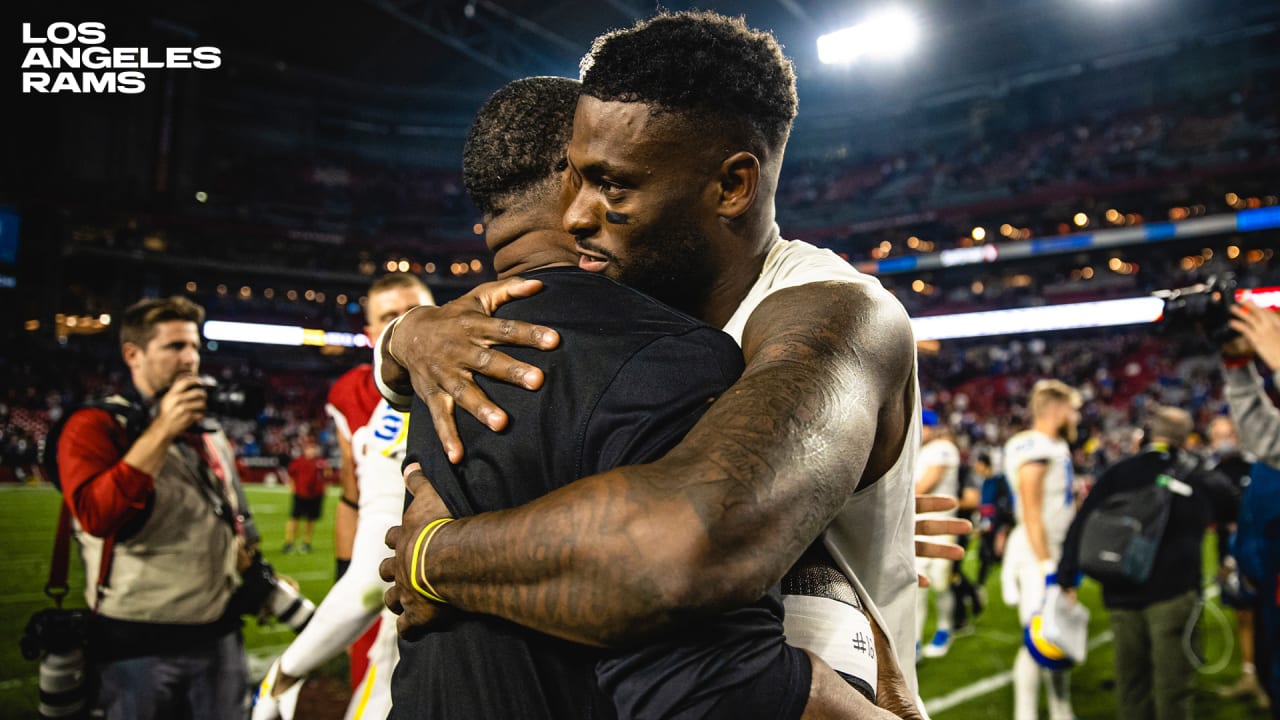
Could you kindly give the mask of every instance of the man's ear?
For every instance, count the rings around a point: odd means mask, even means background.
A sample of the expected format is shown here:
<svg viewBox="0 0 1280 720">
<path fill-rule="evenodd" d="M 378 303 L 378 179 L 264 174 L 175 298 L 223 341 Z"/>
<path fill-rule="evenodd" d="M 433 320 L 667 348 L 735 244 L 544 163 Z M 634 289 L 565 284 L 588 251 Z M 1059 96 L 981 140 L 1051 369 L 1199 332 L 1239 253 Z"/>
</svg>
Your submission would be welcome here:
<svg viewBox="0 0 1280 720">
<path fill-rule="evenodd" d="M 741 216 L 753 207 L 757 195 L 760 178 L 760 162 L 756 156 L 746 151 L 739 151 L 728 157 L 722 162 L 719 169 L 720 189 L 718 213 L 721 217 L 732 220 Z"/>
<path fill-rule="evenodd" d="M 135 344 L 130 342 L 126 342 L 122 344 L 121 352 L 123 360 L 128 367 L 133 368 L 135 363 L 136 359 L 140 357 L 144 352 L 142 348 Z"/>
</svg>

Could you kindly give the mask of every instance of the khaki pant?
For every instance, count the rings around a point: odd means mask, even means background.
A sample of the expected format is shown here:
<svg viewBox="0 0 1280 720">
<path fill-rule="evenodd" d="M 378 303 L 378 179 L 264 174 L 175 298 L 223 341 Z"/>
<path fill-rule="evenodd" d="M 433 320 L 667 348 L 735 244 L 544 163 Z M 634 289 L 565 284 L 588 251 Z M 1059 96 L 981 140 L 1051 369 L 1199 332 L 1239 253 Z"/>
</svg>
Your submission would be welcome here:
<svg viewBox="0 0 1280 720">
<path fill-rule="evenodd" d="M 1188 720 L 1193 717 L 1195 668 L 1184 647 L 1185 628 L 1198 608 L 1199 594 L 1194 591 L 1154 604 L 1140 610 L 1110 610 L 1110 621 L 1115 643 L 1117 706 L 1117 717 L 1123 720 Z M 1192 647 L 1198 649 L 1198 627 L 1192 636 Z"/>
</svg>

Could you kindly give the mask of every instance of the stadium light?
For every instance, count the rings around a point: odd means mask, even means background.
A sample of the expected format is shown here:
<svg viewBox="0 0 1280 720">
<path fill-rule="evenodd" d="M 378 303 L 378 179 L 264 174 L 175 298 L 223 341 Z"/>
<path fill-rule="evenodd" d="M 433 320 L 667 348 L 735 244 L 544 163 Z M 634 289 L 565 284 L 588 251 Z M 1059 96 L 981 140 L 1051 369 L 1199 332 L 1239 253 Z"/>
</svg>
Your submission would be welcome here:
<svg viewBox="0 0 1280 720">
<path fill-rule="evenodd" d="M 916 341 L 956 339 L 1152 323 L 1161 320 L 1165 300 L 1154 295 L 1132 298 L 911 318 Z M 209 320 L 204 324 L 203 333 L 206 340 L 292 346 L 327 346 L 369 348 L 372 344 L 365 335 L 283 325 Z M 1249 300 L 1260 307 L 1280 311 L 1280 285 L 1236 290 L 1236 301 Z M 28 321 L 27 330 L 39 329 L 39 321 Z M 930 287 L 921 280 L 917 280 L 921 291 Z M 110 316 L 103 316 L 98 322 L 109 324 Z M 980 294 L 979 282 L 975 282 L 973 291 Z"/>
<path fill-rule="evenodd" d="M 1164 298 L 1153 296 L 1132 298 L 921 317 L 911 319 L 916 341 L 957 339 L 1143 324 L 1158 322 L 1163 316 Z M 1235 298 L 1237 302 L 1248 300 L 1261 308 L 1280 310 L 1280 286 L 1236 290 Z"/>
<path fill-rule="evenodd" d="M 876 13 L 860 23 L 819 37 L 817 41 L 819 60 L 825 64 L 850 63 L 864 58 L 873 59 L 892 59 L 904 56 L 916 47 L 919 35 L 918 24 L 913 16 L 900 8 L 891 8 Z"/>
<path fill-rule="evenodd" d="M 216 341 L 293 346 L 327 346 L 368 348 L 372 346 L 366 335 L 282 325 L 211 320 L 205 323 L 203 333 L 206 340 Z"/>
</svg>

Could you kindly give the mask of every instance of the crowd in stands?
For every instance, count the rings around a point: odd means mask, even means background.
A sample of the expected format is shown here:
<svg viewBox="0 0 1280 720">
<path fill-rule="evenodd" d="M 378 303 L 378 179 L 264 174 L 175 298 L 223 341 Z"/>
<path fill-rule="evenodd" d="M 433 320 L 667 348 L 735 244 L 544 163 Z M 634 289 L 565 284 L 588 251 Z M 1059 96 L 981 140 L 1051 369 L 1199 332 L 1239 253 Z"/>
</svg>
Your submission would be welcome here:
<svg viewBox="0 0 1280 720">
<path fill-rule="evenodd" d="M 1083 401 L 1078 443 L 1073 446 L 1077 470 L 1083 476 L 1094 476 L 1110 464 L 1132 453 L 1148 409 L 1158 404 L 1186 409 L 1192 414 L 1201 438 L 1214 416 L 1227 413 L 1216 351 L 1199 339 L 1129 330 L 1108 332 L 1082 331 L 1072 335 L 1040 336 L 942 345 L 938 353 L 921 353 L 919 360 L 923 404 L 935 410 L 956 435 L 957 446 L 970 457 L 984 454 L 998 458 L 1005 440 L 1032 423 L 1025 400 L 1033 384 L 1041 378 L 1057 378 L 1080 390 Z"/>
<path fill-rule="evenodd" d="M 1239 209 L 1228 189 L 1253 192 L 1272 205 L 1280 191 L 1280 88 L 1271 80 L 1258 80 L 1206 102 L 1176 101 L 1011 132 L 996 119 L 968 142 L 838 158 L 788 158 L 777 195 L 784 234 L 830 246 L 854 262 L 976 243 L 969 229 L 986 224 L 988 242 L 1018 242 L 997 232 L 1006 220 L 1035 238 L 1077 231 L 1062 203 L 1088 196 L 1092 229 L 1108 227 L 1099 214 L 1113 202 L 1127 222 L 1169 221 L 1169 193 L 1194 201 L 1190 217 Z M 409 257 L 443 302 L 490 275 L 481 245 L 472 228 L 478 217 L 464 196 L 459 170 L 382 165 L 345 158 L 229 150 L 214 154 L 198 202 L 186 201 L 169 216 L 79 228 L 70 237 L 71 247 L 183 258 L 187 291 L 216 318 L 267 322 L 295 321 L 310 327 L 358 333 L 362 322 L 358 291 L 392 259 Z M 1025 421 L 1022 399 L 1036 377 L 1057 377 L 1080 387 L 1086 396 L 1085 424 L 1091 443 L 1080 459 L 1087 464 L 1095 449 L 1110 458 L 1124 448 L 1142 408 L 1151 401 L 1190 403 L 1201 422 L 1220 409 L 1216 376 L 1202 364 L 1173 362 L 1167 343 L 1141 330 L 1076 340 L 1057 337 L 982 344 L 945 343 L 940 354 L 921 356 L 921 375 L 928 401 L 967 438 L 965 447 L 994 448 Z M 914 316 L 1124 297 L 1193 283 L 1230 269 L 1245 287 L 1280 283 L 1280 262 L 1273 257 L 1280 236 L 1273 232 L 1205 239 L 1203 262 L 1185 263 L 1186 254 L 1201 254 L 1201 242 L 1130 246 L 1110 251 L 950 269 L 943 273 L 884 275 L 880 278 Z M 32 466 L 49 427 L 78 402 L 122 386 L 124 373 L 111 343 L 44 344 L 33 334 L 14 339 L 0 355 L 0 447 L 6 468 Z M 339 365 L 268 371 L 222 357 L 208 368 L 226 381 L 248 380 L 271 388 L 266 409 L 253 421 L 229 421 L 227 429 L 241 456 L 254 461 L 287 460 L 312 438 L 334 453 L 332 431 L 323 414 L 324 394 Z M 290 276 L 275 283 L 236 272 L 243 267 L 288 269 Z M 859 229 L 857 224 L 887 218 L 880 229 Z M 925 241 L 910 247 L 903 239 L 915 232 Z M 467 268 L 461 275 L 449 271 L 459 258 Z M 894 217 L 934 215 L 905 223 Z"/>
<path fill-rule="evenodd" d="M 66 414 L 90 399 L 104 397 L 127 387 L 127 374 L 108 333 L 90 338 L 76 338 L 64 346 L 31 335 L 6 344 L 7 350 L 0 354 L 0 376 L 6 379 L 0 386 L 0 482 L 44 478 L 39 462 L 48 432 Z M 265 391 L 265 407 L 252 419 L 223 418 L 223 425 L 239 457 L 260 472 L 249 472 L 251 478 L 261 480 L 265 473 L 284 466 L 310 442 L 317 442 L 326 456 L 337 459 L 337 447 L 333 429 L 323 409 L 333 370 L 256 370 L 249 361 L 224 354 L 211 361 L 207 355 L 201 371 L 214 377 L 220 382 L 260 387 Z M 324 375 L 323 382 L 317 382 L 316 374 Z"/>
<path fill-rule="evenodd" d="M 995 453 L 1008 437 L 1029 424 L 1024 398 L 1038 378 L 1058 378 L 1080 389 L 1085 400 L 1076 459 L 1083 473 L 1090 474 L 1130 450 L 1134 431 L 1141 426 L 1144 409 L 1156 402 L 1190 409 L 1202 430 L 1224 408 L 1216 360 L 1210 348 L 1182 338 L 1162 336 L 1147 328 L 942 343 L 920 353 L 920 374 L 924 405 L 933 409 L 956 432 L 958 444 L 966 454 Z M 124 372 L 99 337 L 92 342 L 79 340 L 67 346 L 30 342 L 8 345 L 22 350 L 0 354 L 0 372 L 7 378 L 0 401 L 0 443 L 5 469 L 3 480 L 23 479 L 37 473 L 38 452 L 51 425 L 86 398 L 107 394 L 122 386 Z M 220 356 L 205 363 L 205 371 L 228 383 L 256 384 L 269 389 L 266 405 L 257 418 L 223 422 L 239 456 L 251 467 L 270 470 L 287 464 L 307 442 L 317 441 L 328 456 L 336 457 L 335 438 L 322 408 L 332 376 L 317 382 L 318 370 L 254 370 L 246 360 Z"/>
<path fill-rule="evenodd" d="M 836 240 L 849 240 L 848 224 L 971 206 L 980 215 L 982 206 L 1001 200 L 1024 198 L 1027 203 L 1044 207 L 1046 199 L 1076 194 L 1093 195 L 1108 188 L 1117 195 L 1132 181 L 1165 178 L 1183 184 L 1192 176 L 1276 163 L 1280 158 L 1280 88 L 1259 84 L 1207 102 L 1162 104 L 1128 111 L 1101 112 L 1087 119 L 1010 133 L 994 128 L 965 143 L 847 159 L 790 159 L 777 195 L 783 225 Z M 1058 234 L 1065 217 L 1028 217 L 1033 237 Z M 936 250 L 951 247 L 969 228 L 934 240 Z M 1005 212 L 1018 209 L 1018 203 L 1001 203 Z M 1165 220 L 1162 213 L 1148 219 Z"/>
<path fill-rule="evenodd" d="M 996 232 L 1008 222 L 1033 239 L 1078 231 L 1071 218 L 1078 209 L 1090 211 L 1089 230 L 1170 219 L 1171 194 L 1198 208 L 1192 215 L 1240 209 L 1223 199 L 1231 192 L 1280 200 L 1280 90 L 1272 80 L 1258 79 L 1209 99 L 1174 98 L 1146 107 L 1097 111 L 1087 118 L 1015 130 L 995 116 L 964 140 L 883 152 L 853 150 L 854 157 L 788 157 L 778 192 L 778 215 L 784 234 L 834 248 L 854 261 L 941 250 L 974 242 L 969 234 L 974 225 L 986 225 L 987 242 L 1017 242 Z M 357 279 L 381 271 L 388 260 L 407 258 L 421 268 L 434 288 L 457 283 L 464 288 L 489 277 L 487 257 L 473 227 L 480 217 L 464 197 L 459 168 L 422 168 L 313 153 L 228 148 L 208 151 L 198 202 L 184 195 L 170 216 L 78 234 L 76 243 L 128 252 L 159 252 L 208 264 L 341 274 Z M 449 272 L 453 262 L 480 259 L 483 270 L 457 276 Z M 1102 220 L 1102 214 L 1115 207 L 1126 218 L 1118 224 Z M 903 241 L 917 235 L 923 242 L 911 248 Z M 873 253 L 886 241 L 893 246 L 880 256 Z"/>
</svg>

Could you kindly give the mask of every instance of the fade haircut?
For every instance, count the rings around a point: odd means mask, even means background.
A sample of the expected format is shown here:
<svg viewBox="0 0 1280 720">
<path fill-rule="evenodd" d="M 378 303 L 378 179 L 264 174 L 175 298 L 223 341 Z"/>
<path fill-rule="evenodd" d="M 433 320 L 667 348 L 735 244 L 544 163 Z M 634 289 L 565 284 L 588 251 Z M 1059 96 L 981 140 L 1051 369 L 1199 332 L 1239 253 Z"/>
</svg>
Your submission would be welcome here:
<svg viewBox="0 0 1280 720">
<path fill-rule="evenodd" d="M 485 102 L 470 126 L 463 152 L 463 179 L 467 192 L 478 209 L 486 215 L 498 215 L 510 200 L 527 192 L 565 168 L 566 149 L 572 132 L 573 117 L 582 85 L 573 79 L 554 77 L 532 77 L 513 81 L 499 90 Z"/>
<path fill-rule="evenodd" d="M 772 34 L 749 28 L 742 17 L 731 18 L 710 11 L 662 13 L 625 30 L 612 31 L 597 38 L 581 64 L 583 93 L 603 101 L 636 102 L 655 106 L 656 110 L 682 114 L 701 125 L 709 123 L 727 139 L 739 142 L 765 160 L 784 148 L 798 106 L 793 66 Z"/>
<path fill-rule="evenodd" d="M 140 300 L 127 308 L 124 312 L 120 327 L 120 345 L 130 343 L 144 349 L 156 333 L 156 326 L 161 323 L 171 321 L 184 321 L 196 324 L 198 332 L 205 318 L 205 311 L 201 306 L 183 296 L 173 296 L 166 298 L 152 298 Z"/>
<path fill-rule="evenodd" d="M 424 291 L 431 297 L 431 292 L 427 286 L 418 276 L 408 273 L 390 273 L 377 278 L 370 286 L 367 294 L 371 295 L 388 290 L 400 288 L 409 288 Z"/>
<path fill-rule="evenodd" d="M 1077 408 L 1081 406 L 1082 400 L 1079 392 L 1062 381 L 1054 379 L 1045 379 L 1036 382 L 1033 386 L 1029 400 L 1029 405 L 1033 417 L 1040 417 L 1046 409 L 1055 404 L 1065 403 Z"/>
</svg>

